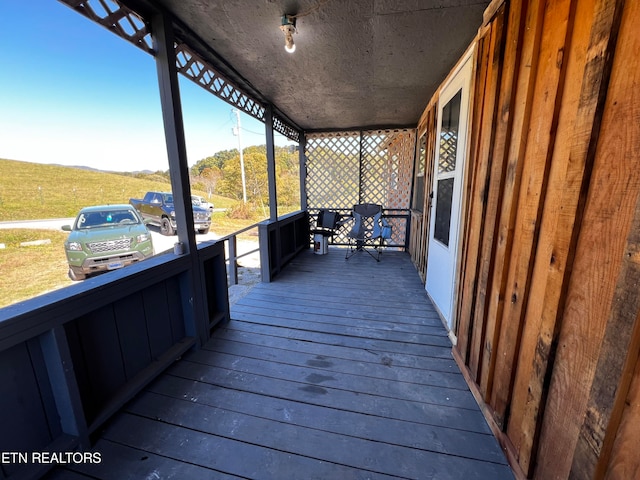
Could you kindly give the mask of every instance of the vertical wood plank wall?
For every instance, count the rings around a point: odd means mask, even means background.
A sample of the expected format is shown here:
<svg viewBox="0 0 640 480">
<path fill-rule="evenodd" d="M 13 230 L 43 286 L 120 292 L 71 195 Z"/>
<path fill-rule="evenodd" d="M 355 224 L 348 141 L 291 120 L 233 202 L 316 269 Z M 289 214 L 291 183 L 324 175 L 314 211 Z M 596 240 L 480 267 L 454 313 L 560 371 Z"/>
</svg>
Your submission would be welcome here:
<svg viewBox="0 0 640 480">
<path fill-rule="evenodd" d="M 494 0 L 476 37 L 476 67 L 466 191 L 466 210 L 456 305 L 457 326 L 454 352 L 519 477 L 545 479 L 640 479 L 640 455 L 638 451 L 640 412 L 640 99 L 640 2 L 619 0 Z M 422 115 L 437 111 L 437 96 Z M 423 220 L 421 239 L 428 236 L 428 221 Z"/>
<path fill-rule="evenodd" d="M 424 194 L 422 210 L 411 210 L 411 223 L 409 252 L 423 282 L 426 282 L 426 272 L 428 252 L 428 236 L 430 219 L 431 196 L 433 185 L 433 177 L 437 127 L 437 95 L 432 98 L 418 123 L 415 160 L 418 163 L 420 156 L 420 139 L 425 136 L 425 159 Z M 415 169 L 419 168 L 416 163 Z"/>
</svg>

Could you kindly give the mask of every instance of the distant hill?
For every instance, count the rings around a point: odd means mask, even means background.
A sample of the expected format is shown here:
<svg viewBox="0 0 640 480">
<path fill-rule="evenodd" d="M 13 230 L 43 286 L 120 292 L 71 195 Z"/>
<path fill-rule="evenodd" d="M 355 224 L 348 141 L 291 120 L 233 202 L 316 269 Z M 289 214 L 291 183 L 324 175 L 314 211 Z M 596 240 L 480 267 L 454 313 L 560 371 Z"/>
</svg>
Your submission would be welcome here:
<svg viewBox="0 0 640 480">
<path fill-rule="evenodd" d="M 142 170 L 130 172 L 122 172 L 107 170 L 99 169 L 92 167 L 76 165 L 69 166 L 65 165 L 55 164 L 47 164 L 49 165 L 69 168 L 73 168 L 85 170 L 90 171 L 105 173 L 111 173 L 125 175 L 129 176 L 144 175 L 149 175 L 157 173 L 150 170 Z"/>
<path fill-rule="evenodd" d="M 83 206 L 105 204 L 128 203 L 129 198 L 141 198 L 148 190 L 171 190 L 170 180 L 152 172 L 140 175 L 102 172 L 94 169 L 42 164 L 0 159 L 0 221 L 74 217 Z M 192 193 L 205 196 L 205 192 L 195 191 Z"/>
</svg>

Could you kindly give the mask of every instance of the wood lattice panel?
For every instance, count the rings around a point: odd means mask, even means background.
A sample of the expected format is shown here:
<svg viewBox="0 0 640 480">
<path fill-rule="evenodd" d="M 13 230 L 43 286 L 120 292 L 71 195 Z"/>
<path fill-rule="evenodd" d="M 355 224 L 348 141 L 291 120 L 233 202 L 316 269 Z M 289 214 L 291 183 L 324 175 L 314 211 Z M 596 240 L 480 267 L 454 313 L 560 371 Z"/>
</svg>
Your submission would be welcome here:
<svg viewBox="0 0 640 480">
<path fill-rule="evenodd" d="M 385 208 L 406 209 L 410 208 L 411 198 L 411 187 L 413 172 L 414 158 L 416 146 L 416 132 L 412 130 L 407 131 L 402 131 L 393 135 L 389 142 L 389 153 L 388 172 L 387 174 L 390 179 L 386 203 Z"/>
<path fill-rule="evenodd" d="M 265 106 L 260 102 L 235 85 L 217 71 L 200 55 L 192 48 L 179 38 L 179 33 L 176 38 L 175 51 L 176 65 L 178 72 L 217 97 L 260 121 L 265 122 Z M 141 14 L 130 9 L 116 0 L 60 0 L 81 14 L 130 42 L 151 55 L 155 55 L 149 24 L 150 20 Z M 288 138 L 296 142 L 300 141 L 300 133 L 297 129 L 276 113 L 274 113 L 272 123 L 273 129 Z"/>
<path fill-rule="evenodd" d="M 86 17 L 110 30 L 148 53 L 153 54 L 153 44 L 148 26 L 142 16 L 116 1 L 92 0 L 60 0 L 64 3 Z"/>
<path fill-rule="evenodd" d="M 373 203 L 382 205 L 386 215 L 405 215 L 410 207 L 411 184 L 415 150 L 415 130 L 409 129 L 400 130 L 382 130 L 317 133 L 308 134 L 306 141 L 307 177 L 306 178 L 307 202 L 313 224 L 318 209 L 326 208 L 348 213 L 354 205 L 360 203 Z M 393 226 L 393 236 L 389 244 L 404 246 L 405 242 L 408 217 L 396 217 L 387 219 Z M 346 243 L 348 228 L 344 228 L 334 239 L 335 244 Z"/>
<path fill-rule="evenodd" d="M 306 145 L 307 173 L 306 182 L 307 200 L 309 208 L 317 209 L 322 208 L 345 208 L 349 209 L 355 204 L 359 203 L 360 140 L 360 134 L 356 132 L 339 132 L 341 133 L 313 134 L 308 136 Z"/>
</svg>

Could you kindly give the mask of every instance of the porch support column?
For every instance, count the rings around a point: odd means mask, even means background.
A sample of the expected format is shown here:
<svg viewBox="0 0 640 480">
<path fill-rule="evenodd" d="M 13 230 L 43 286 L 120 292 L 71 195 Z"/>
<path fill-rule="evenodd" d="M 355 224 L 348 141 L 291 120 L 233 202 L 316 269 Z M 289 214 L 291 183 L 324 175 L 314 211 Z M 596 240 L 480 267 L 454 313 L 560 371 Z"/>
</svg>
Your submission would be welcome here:
<svg viewBox="0 0 640 480">
<path fill-rule="evenodd" d="M 269 191 L 270 221 L 274 222 L 278 219 L 277 208 L 276 167 L 275 160 L 273 122 L 273 108 L 271 104 L 265 106 L 265 131 L 266 141 L 267 167 Z"/>
<path fill-rule="evenodd" d="M 307 200 L 306 187 L 306 176 L 307 172 L 306 163 L 306 157 L 305 153 L 306 149 L 306 137 L 303 131 L 300 131 L 299 134 L 300 141 L 299 142 L 299 166 L 300 188 L 300 209 L 304 211 L 308 208 Z"/>
<path fill-rule="evenodd" d="M 184 244 L 186 253 L 196 250 L 193 216 L 193 212 L 191 206 L 189 177 L 184 130 L 179 91 L 172 26 L 170 21 L 164 13 L 156 13 L 152 18 L 154 47 L 156 51 L 156 63 L 165 135 L 176 218 L 185 219 L 177 223 L 178 240 Z"/>
<path fill-rule="evenodd" d="M 180 286 L 185 322 L 186 334 L 190 336 L 199 336 L 202 343 L 207 337 L 206 330 L 203 326 L 206 322 L 204 293 L 201 266 L 198 261 L 194 227 L 194 222 L 190 196 L 191 195 L 184 129 L 181 107 L 174 44 L 174 36 L 171 21 L 164 12 L 155 12 L 152 17 L 152 29 L 158 80 L 170 174 L 177 225 L 178 241 L 183 245 L 184 253 L 191 256 L 191 267 L 180 280 Z"/>
</svg>

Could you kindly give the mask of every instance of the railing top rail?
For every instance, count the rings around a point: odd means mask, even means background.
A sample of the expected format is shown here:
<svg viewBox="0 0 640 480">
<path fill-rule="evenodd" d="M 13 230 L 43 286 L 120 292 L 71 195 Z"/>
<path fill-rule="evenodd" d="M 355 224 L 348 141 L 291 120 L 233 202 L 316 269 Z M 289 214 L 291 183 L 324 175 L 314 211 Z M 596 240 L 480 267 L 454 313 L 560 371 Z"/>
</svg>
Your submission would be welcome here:
<svg viewBox="0 0 640 480">
<path fill-rule="evenodd" d="M 257 228 L 261 222 L 257 222 L 240 230 L 236 231 L 224 236 L 217 239 L 214 241 L 226 241 L 233 237 L 250 230 Z"/>
</svg>

